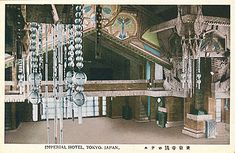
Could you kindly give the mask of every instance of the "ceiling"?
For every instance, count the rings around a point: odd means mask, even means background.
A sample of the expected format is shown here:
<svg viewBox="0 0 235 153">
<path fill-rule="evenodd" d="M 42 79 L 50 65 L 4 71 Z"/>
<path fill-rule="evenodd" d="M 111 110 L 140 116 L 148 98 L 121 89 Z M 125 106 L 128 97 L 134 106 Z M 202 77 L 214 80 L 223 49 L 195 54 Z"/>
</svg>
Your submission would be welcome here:
<svg viewBox="0 0 235 153">
<path fill-rule="evenodd" d="M 139 26 L 144 26 L 142 25 L 147 24 L 146 29 L 150 28 L 151 26 L 159 24 L 163 22 L 168 21 L 177 17 L 177 5 L 121 5 L 121 10 L 125 10 L 137 12 L 137 16 L 138 15 L 142 16 L 142 19 L 146 19 Z M 53 23 L 52 15 L 51 10 L 51 6 L 49 5 L 26 5 L 26 8 L 25 15 L 27 15 L 27 22 L 30 22 L 35 20 L 36 19 L 38 23 L 39 22 Z M 202 7 L 203 15 L 208 16 L 215 16 L 219 17 L 230 18 L 230 6 L 228 5 L 203 5 Z M 64 18 L 61 16 L 66 14 L 66 18 L 71 18 L 71 9 L 72 5 L 56 5 L 58 12 L 60 18 Z M 9 7 L 9 5 L 6 6 L 6 11 L 11 14 L 15 13 L 14 7 Z M 67 21 L 74 21 L 71 19 L 67 19 Z M 165 52 L 170 49 L 165 49 L 164 53 Z M 163 46 L 160 48 L 164 50 Z"/>
</svg>

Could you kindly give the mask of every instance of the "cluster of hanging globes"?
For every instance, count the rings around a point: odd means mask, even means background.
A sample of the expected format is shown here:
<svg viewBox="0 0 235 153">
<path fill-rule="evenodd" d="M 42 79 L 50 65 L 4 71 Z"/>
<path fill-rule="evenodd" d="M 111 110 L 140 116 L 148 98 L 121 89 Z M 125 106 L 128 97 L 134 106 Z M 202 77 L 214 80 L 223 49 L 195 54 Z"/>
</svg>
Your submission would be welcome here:
<svg viewBox="0 0 235 153">
<path fill-rule="evenodd" d="M 42 79 L 42 75 L 38 73 L 31 73 L 29 76 L 29 82 L 30 84 L 34 84 L 34 86 L 31 93 L 30 94 L 28 99 L 32 104 L 36 104 L 39 103 L 39 97 L 40 99 L 38 89 L 41 81 Z"/>
<path fill-rule="evenodd" d="M 76 67 L 79 69 L 81 69 L 83 66 L 82 48 L 82 44 L 83 30 L 83 16 L 82 7 L 83 6 L 79 5 L 75 7 L 76 12 L 75 13 L 75 21 L 74 19 L 75 25 L 75 37 L 74 41 L 75 45 L 74 46 L 75 50 L 75 54 L 76 58 L 75 59 L 76 63 Z"/>
<path fill-rule="evenodd" d="M 69 37 L 68 56 L 67 58 L 69 70 L 66 74 L 66 76 L 65 81 L 69 89 L 71 89 L 75 88 L 76 92 L 75 92 L 71 95 L 73 91 L 68 89 L 67 93 L 67 97 L 71 96 L 73 97 L 73 101 L 76 105 L 80 106 L 83 105 L 86 99 L 85 95 L 83 94 L 84 88 L 83 86 L 87 80 L 87 78 L 86 74 L 80 71 L 83 66 L 83 56 L 82 58 L 83 52 L 82 53 L 83 45 L 82 47 L 83 39 L 82 41 L 83 33 L 83 16 L 82 7 L 83 6 L 79 5 L 75 7 L 76 12 L 75 13 L 75 21 L 74 19 L 75 24 L 73 25 L 69 25 Z M 31 37 L 30 48 L 31 56 L 32 72 L 29 76 L 29 83 L 33 85 L 32 91 L 29 96 L 28 100 L 33 104 L 35 104 L 39 103 L 39 100 L 40 96 L 38 91 L 40 83 L 42 79 L 42 75 L 38 72 L 38 62 L 42 62 L 42 59 L 38 58 L 36 54 L 36 50 L 37 40 L 36 42 L 37 34 L 37 23 L 33 22 L 32 24 L 31 22 L 31 30 L 30 39 Z M 78 70 L 75 72 L 71 71 L 75 68 L 75 65 Z M 42 37 L 39 31 L 39 39 L 42 38 Z M 41 44 L 42 45 L 40 41 L 39 42 L 39 48 Z M 38 30 L 42 30 L 40 26 Z"/>
<path fill-rule="evenodd" d="M 40 83 L 40 82 L 42 78 L 41 73 L 40 75 L 37 71 L 38 67 L 38 59 L 36 53 L 36 41 L 37 27 L 37 23 L 33 22 L 32 24 L 31 22 L 31 33 L 30 38 L 31 41 L 30 46 L 31 58 L 32 72 L 29 76 L 29 82 L 33 87 L 28 99 L 32 104 L 36 104 L 39 103 L 39 94 L 38 90 Z"/>
<path fill-rule="evenodd" d="M 87 78 L 86 74 L 82 72 L 78 72 L 73 75 L 69 70 L 66 75 L 66 82 L 68 86 L 68 88 L 74 88 L 76 84 L 76 89 L 74 90 L 78 91 L 74 93 L 73 96 L 73 101 L 76 105 L 80 106 L 83 105 L 86 100 L 86 98 L 84 94 L 81 92 L 84 91 L 84 87 L 83 86 L 87 80 Z M 67 96 L 70 97 L 72 93 L 71 94 L 71 90 L 68 90 L 67 92 Z"/>
<path fill-rule="evenodd" d="M 73 30 L 73 26 L 71 25 L 69 25 L 69 40 L 68 55 L 68 67 L 69 67 L 73 68 L 74 66 L 74 47 L 73 32 L 74 34 Z"/>
<path fill-rule="evenodd" d="M 31 62 L 33 70 L 33 73 L 37 73 L 37 69 L 38 67 L 37 62 L 38 64 L 38 59 L 36 55 L 36 43 L 37 45 L 36 41 L 36 37 L 37 27 L 36 29 L 37 24 L 34 22 L 32 23 L 31 24 L 31 33 L 30 37 L 31 37 L 30 41 L 31 39 L 30 46 L 31 44 L 30 49 L 31 55 L 32 59 L 31 57 Z"/>
<path fill-rule="evenodd" d="M 83 16 L 82 7 L 81 5 L 77 5 L 76 7 L 75 5 L 75 14 L 74 25 L 69 25 L 69 38 L 68 55 L 68 59 L 67 57 L 69 70 L 66 74 L 66 78 L 65 81 L 69 90 L 67 90 L 67 96 L 68 98 L 72 98 L 74 103 L 78 106 L 80 106 L 84 104 L 86 98 L 84 94 L 83 93 L 84 89 L 83 85 L 84 85 L 87 79 L 87 77 L 85 73 L 81 72 L 81 70 L 83 66 L 83 56 L 82 58 L 83 53 L 82 48 L 83 50 L 82 42 L 83 44 L 82 36 L 83 38 Z M 75 87 L 75 92 L 71 89 L 74 89 Z M 73 68 L 75 67 L 76 69 Z"/>
<path fill-rule="evenodd" d="M 74 82 L 76 85 L 75 91 L 76 89 L 76 91 L 73 97 L 74 101 L 74 103 L 78 106 L 82 106 L 84 103 L 86 98 L 84 94 L 83 93 L 84 88 L 83 86 L 85 83 L 87 79 L 87 78 L 86 74 L 80 71 L 80 70 L 83 66 L 82 47 L 83 39 L 82 41 L 83 33 L 83 17 L 82 6 L 80 5 L 76 6 L 75 7 L 75 21 L 74 19 L 75 27 L 75 37 L 74 41 L 75 45 L 74 44 L 75 52 L 75 56 L 76 66 L 79 70 L 78 72 L 75 72 L 74 78 Z"/>
<path fill-rule="evenodd" d="M 41 51 L 42 47 L 42 27 L 40 23 L 38 28 L 39 34 L 39 39 L 38 43 L 40 51 Z M 43 56 L 42 51 L 39 55 L 39 74 L 41 72 L 41 68 L 43 63 Z"/>
</svg>

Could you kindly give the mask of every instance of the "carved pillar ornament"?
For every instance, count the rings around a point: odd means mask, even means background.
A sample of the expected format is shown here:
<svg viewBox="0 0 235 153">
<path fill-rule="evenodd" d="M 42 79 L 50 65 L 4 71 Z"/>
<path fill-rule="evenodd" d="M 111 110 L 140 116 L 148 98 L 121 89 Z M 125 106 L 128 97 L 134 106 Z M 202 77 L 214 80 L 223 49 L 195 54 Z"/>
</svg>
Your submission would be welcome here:
<svg viewBox="0 0 235 153">
<path fill-rule="evenodd" d="M 181 14 L 182 10 L 181 6 L 177 6 L 178 10 L 178 12 L 176 24 L 176 28 L 177 32 L 180 37 L 184 36 L 183 27 L 183 23 Z"/>
<path fill-rule="evenodd" d="M 199 55 L 202 41 L 204 36 L 202 36 L 205 30 L 205 26 L 202 12 L 202 6 L 200 5 L 201 6 L 197 6 L 198 11 L 197 16 L 194 23 L 194 29 L 196 40 L 195 39 L 195 44 L 196 58 L 198 58 L 197 65 L 196 84 L 198 89 L 200 89 L 201 80 L 200 67 L 200 55 Z M 199 41 L 199 45 L 198 43 Z"/>
<path fill-rule="evenodd" d="M 188 55 L 187 57 L 187 47 L 185 41 L 181 42 L 183 43 L 182 46 L 182 50 L 183 54 L 182 59 L 182 72 L 181 76 L 182 80 L 181 78 L 182 88 L 186 87 L 185 86 L 186 80 L 186 71 L 187 73 L 186 66 L 185 67 L 187 60 Z"/>
<path fill-rule="evenodd" d="M 200 89 L 201 79 L 200 66 L 200 56 L 197 60 L 197 64 L 196 69 L 197 67 L 196 78 L 196 86 L 199 90 Z"/>
<path fill-rule="evenodd" d="M 196 36 L 199 36 L 204 32 L 205 28 L 204 24 L 204 20 L 202 12 L 202 6 L 200 5 L 201 6 L 197 6 L 198 11 L 197 16 L 194 23 L 194 29 Z"/>
<path fill-rule="evenodd" d="M 182 6 L 178 6 L 178 16 L 176 22 L 176 29 L 178 34 L 182 39 L 181 43 L 182 47 L 182 69 L 181 80 L 182 86 L 183 88 L 187 87 L 189 89 L 193 88 L 192 87 L 192 79 L 194 74 L 192 72 L 191 64 L 192 66 L 191 60 L 193 59 L 197 59 L 196 62 L 196 78 L 195 76 L 196 81 L 196 85 L 199 90 L 200 88 L 201 79 L 200 68 L 200 57 L 199 52 L 200 54 L 200 48 L 203 37 L 204 29 L 205 29 L 203 16 L 202 11 L 202 6 L 197 6 L 197 14 L 195 19 L 195 21 L 193 17 L 189 18 L 188 21 L 183 22 L 182 13 L 184 8 Z M 184 85 L 187 84 L 187 86 Z"/>
</svg>

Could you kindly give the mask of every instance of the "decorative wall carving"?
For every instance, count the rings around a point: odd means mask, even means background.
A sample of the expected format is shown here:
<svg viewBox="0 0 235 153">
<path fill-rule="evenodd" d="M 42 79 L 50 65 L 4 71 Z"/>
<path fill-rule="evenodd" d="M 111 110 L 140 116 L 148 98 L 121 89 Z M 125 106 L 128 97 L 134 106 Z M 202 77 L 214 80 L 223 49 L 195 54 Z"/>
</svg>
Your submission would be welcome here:
<svg viewBox="0 0 235 153">
<path fill-rule="evenodd" d="M 181 37 L 175 32 L 174 32 L 170 35 L 169 39 L 169 43 L 171 48 L 171 52 L 172 56 L 176 56 L 177 57 L 182 56 L 182 50 Z"/>
<path fill-rule="evenodd" d="M 112 25 L 116 18 L 119 12 L 120 8 L 120 6 L 116 5 L 101 5 L 102 9 L 102 17 L 103 27 L 106 27 Z"/>
<path fill-rule="evenodd" d="M 214 82 L 219 81 L 223 89 L 218 89 L 224 91 L 229 89 L 225 82 L 230 76 L 229 71 L 229 60 L 230 46 L 229 19 L 219 17 L 203 16 L 202 11 L 202 6 L 183 6 L 179 5 L 178 8 L 178 14 L 177 18 L 171 20 L 152 27 L 150 31 L 155 31 L 158 35 L 160 40 L 162 40 L 161 45 L 166 43 L 166 39 L 169 47 L 166 49 L 170 51 L 170 61 L 173 67 L 171 73 L 172 76 L 170 80 L 167 79 L 168 73 L 165 71 L 166 78 L 164 82 L 164 87 L 169 90 L 180 90 L 175 86 L 179 85 L 177 79 L 180 79 L 180 86 L 184 88 L 184 90 L 191 93 L 194 88 L 194 83 L 199 90 L 203 87 L 201 83 L 203 79 L 200 68 L 200 63 L 201 57 L 210 57 L 215 59 L 214 68 Z M 222 61 L 216 61 L 220 58 L 224 57 Z"/>
<path fill-rule="evenodd" d="M 205 51 L 205 50 L 208 51 L 212 51 L 219 52 L 224 50 L 225 48 L 225 39 L 222 37 L 221 37 L 214 32 L 210 32 L 212 33 L 209 33 L 205 35 L 205 39 L 202 40 L 201 47 L 200 49 Z"/>
<path fill-rule="evenodd" d="M 228 58 L 214 58 L 212 62 L 214 63 L 212 63 L 213 67 L 213 71 L 214 75 L 213 76 L 214 82 L 223 82 L 229 78 L 230 78 L 230 62 Z"/>
<path fill-rule="evenodd" d="M 84 5 L 83 15 L 84 17 L 83 26 L 84 32 L 91 30 L 96 27 L 96 21 L 95 17 L 96 13 L 96 9 L 95 5 Z"/>
<path fill-rule="evenodd" d="M 172 72 L 173 70 L 164 69 L 165 81 L 164 79 L 163 86 L 165 90 L 178 91 L 183 91 L 183 90 L 180 80 L 176 77 L 174 76 Z"/>
<path fill-rule="evenodd" d="M 222 82 L 219 81 L 215 83 L 215 91 L 218 93 L 229 93 L 230 91 L 230 79 L 228 79 Z"/>
<path fill-rule="evenodd" d="M 110 34 L 118 38 L 118 39 L 125 40 L 131 37 L 132 37 L 136 36 L 137 32 L 137 22 L 136 17 L 132 15 L 129 13 L 122 12 L 120 13 L 119 13 L 112 25 L 109 26 L 104 29 L 108 31 L 109 35 Z"/>
</svg>

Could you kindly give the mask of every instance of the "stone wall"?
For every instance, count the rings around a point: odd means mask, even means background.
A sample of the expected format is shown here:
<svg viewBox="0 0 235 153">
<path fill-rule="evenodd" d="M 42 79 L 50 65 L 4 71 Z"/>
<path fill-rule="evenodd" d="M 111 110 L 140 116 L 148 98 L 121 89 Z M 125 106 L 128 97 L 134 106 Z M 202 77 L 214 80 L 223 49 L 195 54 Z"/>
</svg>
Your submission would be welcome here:
<svg viewBox="0 0 235 153">
<path fill-rule="evenodd" d="M 199 121 L 201 122 L 193 120 L 186 118 L 185 122 L 184 126 L 185 125 L 184 127 L 197 131 L 204 131 L 205 129 L 205 121 Z"/>
<path fill-rule="evenodd" d="M 182 98 L 172 97 L 166 97 L 165 100 L 166 104 L 164 105 L 166 105 L 167 115 L 167 122 L 170 122 L 183 121 L 184 117 L 184 105 L 183 100 Z"/>
<path fill-rule="evenodd" d="M 156 121 L 157 111 L 157 107 L 156 98 L 155 97 L 151 97 L 150 100 L 151 101 L 150 106 L 150 120 L 152 121 Z"/>
<path fill-rule="evenodd" d="M 195 91 L 194 100 L 195 104 L 194 105 L 195 109 L 203 109 L 207 111 L 208 111 L 208 98 L 211 97 L 211 77 L 210 73 L 211 71 L 211 59 L 209 58 L 201 58 L 200 61 L 200 66 L 201 80 L 200 89 L 198 89 L 195 85 Z"/>
</svg>

